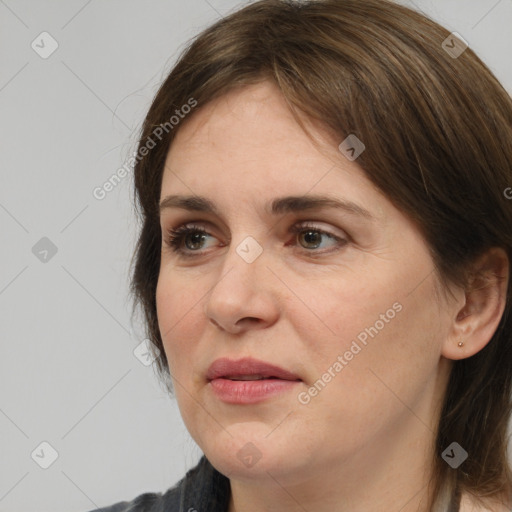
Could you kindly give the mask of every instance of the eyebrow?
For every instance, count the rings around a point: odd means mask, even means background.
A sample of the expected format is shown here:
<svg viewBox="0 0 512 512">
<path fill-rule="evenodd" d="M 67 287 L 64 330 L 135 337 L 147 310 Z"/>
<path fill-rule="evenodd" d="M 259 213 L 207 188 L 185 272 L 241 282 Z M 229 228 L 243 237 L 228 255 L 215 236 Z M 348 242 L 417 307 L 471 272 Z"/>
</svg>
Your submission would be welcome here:
<svg viewBox="0 0 512 512">
<path fill-rule="evenodd" d="M 308 210 L 331 208 L 341 210 L 353 215 L 359 216 L 372 221 L 376 220 L 375 216 L 361 206 L 351 201 L 343 199 L 337 199 L 326 196 L 318 195 L 309 195 L 305 196 L 287 196 L 274 199 L 266 208 L 266 212 L 275 215 Z M 213 202 L 205 197 L 194 195 L 185 196 L 177 195 L 167 195 L 160 203 L 159 207 L 160 215 L 165 209 L 172 208 L 178 208 L 187 210 L 211 213 L 220 216 L 218 209 Z"/>
</svg>

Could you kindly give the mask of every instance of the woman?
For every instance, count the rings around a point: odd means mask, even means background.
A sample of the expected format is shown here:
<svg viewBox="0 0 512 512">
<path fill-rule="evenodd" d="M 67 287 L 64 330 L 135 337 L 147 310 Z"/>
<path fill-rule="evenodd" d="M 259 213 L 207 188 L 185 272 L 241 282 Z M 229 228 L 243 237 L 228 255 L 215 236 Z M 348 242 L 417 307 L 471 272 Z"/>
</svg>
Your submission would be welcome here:
<svg viewBox="0 0 512 512">
<path fill-rule="evenodd" d="M 135 255 L 132 288 L 137 304 L 142 306 L 160 374 L 175 395 L 188 431 L 205 454 L 197 466 L 164 494 L 147 494 L 102 510 L 110 511 L 333 511 L 342 512 L 511 511 L 512 479 L 507 454 L 507 425 L 511 410 L 512 340 L 510 261 L 512 250 L 512 204 L 505 193 L 512 185 L 512 100 L 472 50 L 445 29 L 416 12 L 384 0 L 322 0 L 311 2 L 260 0 L 223 19 L 202 33 L 180 58 L 156 96 L 144 123 L 135 170 L 135 192 L 143 224 Z"/>
</svg>

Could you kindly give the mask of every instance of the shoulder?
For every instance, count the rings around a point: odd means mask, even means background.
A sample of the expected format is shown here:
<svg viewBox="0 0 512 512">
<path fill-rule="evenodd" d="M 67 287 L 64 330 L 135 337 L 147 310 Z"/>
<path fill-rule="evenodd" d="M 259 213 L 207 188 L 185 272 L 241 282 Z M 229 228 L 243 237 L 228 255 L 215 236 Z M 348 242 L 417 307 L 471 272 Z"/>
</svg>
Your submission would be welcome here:
<svg viewBox="0 0 512 512">
<path fill-rule="evenodd" d="M 97 509 L 93 512 L 152 512 L 162 499 L 161 493 L 145 493 L 138 496 L 131 501 L 127 501 L 119 502 L 115 504 Z"/>
<path fill-rule="evenodd" d="M 468 493 L 463 493 L 461 497 L 459 512 L 512 512 L 512 503 L 507 504 L 506 506 L 505 502 L 494 500 L 486 499 L 482 499 L 482 502 L 476 501 L 474 497 Z"/>
<path fill-rule="evenodd" d="M 145 493 L 130 501 L 125 501 L 101 508 L 96 508 L 93 512 L 188 512 L 199 507 L 210 512 L 227 512 L 230 494 L 229 479 L 217 471 L 204 456 L 203 456 L 195 467 L 189 470 L 180 481 L 164 493 Z"/>
<path fill-rule="evenodd" d="M 182 480 L 177 485 L 168 490 L 165 495 L 158 493 L 145 493 L 136 497 L 131 501 L 125 501 L 121 502 L 94 510 L 94 512 L 158 512 L 162 511 L 175 512 L 179 512 L 180 485 Z"/>
</svg>

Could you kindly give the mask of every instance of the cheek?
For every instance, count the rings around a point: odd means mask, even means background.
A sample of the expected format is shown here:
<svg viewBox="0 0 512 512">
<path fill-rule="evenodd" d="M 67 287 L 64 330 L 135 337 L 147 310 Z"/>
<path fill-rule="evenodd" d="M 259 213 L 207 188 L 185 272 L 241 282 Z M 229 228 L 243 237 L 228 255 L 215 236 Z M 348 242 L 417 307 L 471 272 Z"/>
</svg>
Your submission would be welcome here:
<svg viewBox="0 0 512 512">
<path fill-rule="evenodd" d="M 298 335 L 310 344 L 317 354 L 328 356 L 343 354 L 352 348 L 354 356 L 358 349 L 352 342 L 356 342 L 362 347 L 367 346 L 371 340 L 382 336 L 401 314 L 403 307 L 397 299 L 399 293 L 387 284 L 379 284 L 370 277 L 362 278 L 352 274 L 343 279 L 325 281 L 308 287 L 301 286 L 300 300 L 291 303 L 293 322 Z"/>
<path fill-rule="evenodd" d="M 365 418 L 377 429 L 392 418 L 407 412 L 407 407 L 421 403 L 421 398 L 432 383 L 440 358 L 440 345 L 443 335 L 435 303 L 424 296 L 420 298 L 403 297 L 395 301 L 375 301 L 372 306 L 359 303 L 359 310 L 354 303 L 350 308 L 353 315 L 344 314 L 345 330 L 340 324 L 341 333 L 337 346 L 332 348 L 328 358 L 322 358 L 322 367 L 317 376 L 324 380 L 330 380 L 329 369 L 336 375 L 326 387 L 322 399 L 324 406 L 336 404 L 338 420 L 343 422 L 349 417 L 353 418 L 344 427 L 364 428 Z M 391 294 L 392 299 L 399 294 Z"/>
<path fill-rule="evenodd" d="M 414 387 L 416 382 L 420 386 L 434 370 L 439 361 L 440 351 L 444 330 L 439 317 L 439 311 L 429 282 L 412 294 L 406 282 L 390 282 L 388 273 L 387 282 L 380 282 L 375 278 L 347 279 L 321 287 L 311 286 L 307 295 L 309 310 L 305 311 L 303 303 L 293 304 L 294 327 L 305 348 L 308 361 L 305 367 L 311 384 L 321 379 L 332 392 L 351 402 L 354 397 L 359 397 L 354 404 L 366 394 L 379 395 L 387 393 L 392 399 L 392 394 L 379 379 L 379 377 L 392 388 L 408 397 L 408 386 Z"/>
<path fill-rule="evenodd" d="M 156 293 L 157 317 L 165 354 L 168 362 L 174 390 L 174 394 L 182 417 L 189 431 L 194 435 L 197 420 L 195 419 L 197 412 L 196 403 L 191 397 L 191 392 L 194 388 L 194 374 L 192 370 L 197 363 L 197 349 L 200 332 L 198 328 L 198 312 L 202 312 L 203 303 L 200 299 L 205 294 L 197 290 L 197 286 L 192 288 L 179 277 L 173 276 L 173 279 L 159 280 Z M 191 294 L 190 289 L 195 290 Z"/>
<path fill-rule="evenodd" d="M 202 311 L 201 293 L 196 288 L 194 292 L 189 292 L 187 286 L 178 278 L 171 279 L 159 279 L 156 291 L 156 302 L 158 323 L 163 344 L 172 374 L 176 375 L 177 371 L 186 366 L 186 359 L 194 345 L 190 340 L 198 336 L 197 323 L 198 311 Z M 176 364 L 177 360 L 181 364 Z"/>
</svg>

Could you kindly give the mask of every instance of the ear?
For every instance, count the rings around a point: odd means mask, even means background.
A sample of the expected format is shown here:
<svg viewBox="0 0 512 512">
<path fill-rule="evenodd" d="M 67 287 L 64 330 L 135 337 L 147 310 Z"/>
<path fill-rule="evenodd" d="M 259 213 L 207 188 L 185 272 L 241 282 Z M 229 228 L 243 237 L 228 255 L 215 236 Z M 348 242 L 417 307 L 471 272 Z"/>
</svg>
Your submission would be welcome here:
<svg viewBox="0 0 512 512">
<path fill-rule="evenodd" d="M 470 357 L 482 350 L 490 341 L 498 326 L 503 314 L 506 304 L 509 275 L 509 262 L 507 254 L 502 248 L 492 247 L 474 263 L 470 282 L 464 296 L 465 300 L 463 306 L 456 309 L 452 327 L 442 349 L 442 355 L 448 359 L 457 360 Z M 460 341 L 463 345 L 459 346 Z"/>
</svg>

